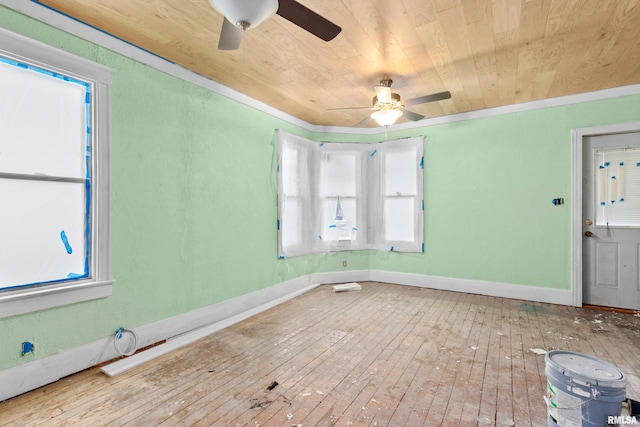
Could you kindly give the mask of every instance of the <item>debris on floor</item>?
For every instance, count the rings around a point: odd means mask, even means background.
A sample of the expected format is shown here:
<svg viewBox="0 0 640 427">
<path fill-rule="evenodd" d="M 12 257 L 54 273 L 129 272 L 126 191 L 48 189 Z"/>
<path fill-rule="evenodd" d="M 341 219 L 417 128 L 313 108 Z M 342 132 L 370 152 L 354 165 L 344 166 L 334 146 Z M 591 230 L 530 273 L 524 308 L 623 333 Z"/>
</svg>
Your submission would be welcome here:
<svg viewBox="0 0 640 427">
<path fill-rule="evenodd" d="M 358 291 L 362 290 L 362 288 L 358 283 L 352 282 L 354 283 L 347 283 L 338 285 L 334 285 L 333 288 L 334 292 L 339 292 L 354 291 Z"/>
<path fill-rule="evenodd" d="M 266 406 L 272 403 L 273 403 L 273 401 L 265 399 L 264 400 L 260 400 L 255 398 L 251 398 L 250 401 L 251 405 L 249 409 L 261 409 Z"/>
<path fill-rule="evenodd" d="M 273 381 L 267 388 L 267 390 L 271 391 L 272 390 L 276 388 L 279 384 L 277 381 Z"/>
<path fill-rule="evenodd" d="M 547 354 L 547 351 L 543 349 L 535 348 L 533 348 L 529 350 L 538 355 L 543 355 Z"/>
</svg>

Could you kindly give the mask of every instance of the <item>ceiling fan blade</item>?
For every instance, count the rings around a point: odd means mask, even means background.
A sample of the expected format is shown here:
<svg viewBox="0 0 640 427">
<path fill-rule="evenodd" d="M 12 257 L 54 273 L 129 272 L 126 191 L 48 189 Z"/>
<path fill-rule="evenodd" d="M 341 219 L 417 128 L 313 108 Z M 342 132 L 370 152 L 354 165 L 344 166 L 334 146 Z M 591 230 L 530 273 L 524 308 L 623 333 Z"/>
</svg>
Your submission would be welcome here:
<svg viewBox="0 0 640 427">
<path fill-rule="evenodd" d="M 374 86 L 375 89 L 378 102 L 383 103 L 390 103 L 392 102 L 392 98 L 391 91 L 390 87 L 381 85 L 379 86 Z"/>
<path fill-rule="evenodd" d="M 335 24 L 320 15 L 294 0 L 279 0 L 279 6 L 276 13 L 286 19 L 325 41 L 329 41 L 336 37 L 341 32 L 341 28 Z"/>
<path fill-rule="evenodd" d="M 451 98 L 451 93 L 448 91 L 444 91 L 446 92 L 437 93 L 411 99 L 403 101 L 404 106 L 409 106 L 437 101 Z"/>
<path fill-rule="evenodd" d="M 425 116 L 419 114 L 405 109 L 404 111 L 403 109 L 403 117 L 404 117 L 409 120 L 413 121 L 417 121 L 422 120 Z"/>
<path fill-rule="evenodd" d="M 244 32 L 243 30 L 232 23 L 225 17 L 223 23 L 221 31 L 218 45 L 218 49 L 223 50 L 235 50 L 239 48 L 241 40 L 243 36 Z"/>
</svg>

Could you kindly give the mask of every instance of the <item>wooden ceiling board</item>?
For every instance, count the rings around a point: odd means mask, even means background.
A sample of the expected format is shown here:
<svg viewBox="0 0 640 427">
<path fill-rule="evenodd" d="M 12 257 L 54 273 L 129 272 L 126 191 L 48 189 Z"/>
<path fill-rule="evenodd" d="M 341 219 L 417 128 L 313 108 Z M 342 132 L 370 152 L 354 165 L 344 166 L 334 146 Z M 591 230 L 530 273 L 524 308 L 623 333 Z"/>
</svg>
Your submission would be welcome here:
<svg viewBox="0 0 640 427">
<path fill-rule="evenodd" d="M 247 31 L 238 51 L 219 51 L 217 45 L 223 18 L 204 0 L 39 0 L 44 4 L 309 123 L 328 126 L 353 126 L 371 113 L 368 109 L 327 111 L 332 108 L 369 107 L 375 93 L 373 86 L 386 76 L 395 80 L 392 89 L 406 99 L 447 90 L 452 93 L 452 99 L 410 107 L 411 111 L 430 117 L 459 113 L 640 83 L 640 2 L 636 0 L 396 0 L 298 0 L 305 5 L 343 28 L 333 41 L 325 42 L 277 15 Z"/>
</svg>

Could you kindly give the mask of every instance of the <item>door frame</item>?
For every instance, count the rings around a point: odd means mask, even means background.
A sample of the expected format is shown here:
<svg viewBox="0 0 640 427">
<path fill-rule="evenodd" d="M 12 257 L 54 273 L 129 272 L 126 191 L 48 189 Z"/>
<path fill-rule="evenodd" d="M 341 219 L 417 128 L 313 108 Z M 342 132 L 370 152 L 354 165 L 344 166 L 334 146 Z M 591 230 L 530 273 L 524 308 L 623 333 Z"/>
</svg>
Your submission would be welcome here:
<svg viewBox="0 0 640 427">
<path fill-rule="evenodd" d="M 583 283 L 582 270 L 583 264 L 582 241 L 582 225 L 583 215 L 582 211 L 583 195 L 582 191 L 583 187 L 582 178 L 583 180 L 583 146 L 585 137 L 634 132 L 640 132 L 640 122 L 625 123 L 592 127 L 572 129 L 572 234 L 572 295 L 571 300 L 573 306 L 582 307 L 583 288 Z"/>
</svg>

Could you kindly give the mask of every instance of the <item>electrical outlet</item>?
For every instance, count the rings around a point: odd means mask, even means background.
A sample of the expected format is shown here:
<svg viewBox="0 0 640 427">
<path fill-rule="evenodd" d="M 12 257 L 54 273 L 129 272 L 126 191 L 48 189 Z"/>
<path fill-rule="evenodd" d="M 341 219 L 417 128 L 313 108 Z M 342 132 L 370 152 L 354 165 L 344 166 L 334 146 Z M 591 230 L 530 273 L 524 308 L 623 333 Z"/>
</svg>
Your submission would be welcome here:
<svg viewBox="0 0 640 427">
<path fill-rule="evenodd" d="M 343 268 L 344 267 L 347 267 L 347 262 L 345 259 L 342 263 Z"/>
</svg>

